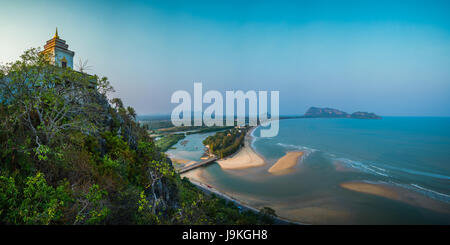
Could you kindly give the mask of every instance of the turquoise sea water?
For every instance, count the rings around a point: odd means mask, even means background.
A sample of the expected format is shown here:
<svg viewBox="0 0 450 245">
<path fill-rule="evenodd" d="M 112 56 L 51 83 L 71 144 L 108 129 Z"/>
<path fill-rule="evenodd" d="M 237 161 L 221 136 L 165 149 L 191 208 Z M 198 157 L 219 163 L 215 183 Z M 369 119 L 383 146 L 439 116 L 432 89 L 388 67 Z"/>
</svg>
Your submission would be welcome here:
<svg viewBox="0 0 450 245">
<path fill-rule="evenodd" d="M 199 134 L 195 134 L 187 135 L 184 139 L 179 141 L 178 143 L 173 146 L 166 153 L 170 156 L 168 157 L 173 157 L 183 159 L 194 161 L 200 161 L 203 154 L 205 150 L 205 146 L 203 145 L 202 141 L 207 137 L 216 133 L 214 132 L 208 132 L 210 133 Z"/>
<path fill-rule="evenodd" d="M 246 199 L 249 203 L 258 206 L 272 206 L 282 216 L 307 223 L 330 224 L 450 224 L 450 118 L 390 117 L 386 117 L 380 120 L 336 119 L 292 119 L 280 121 L 280 130 L 278 136 L 271 138 L 259 138 L 259 128 L 254 131 L 253 148 L 265 158 L 268 164 L 264 167 L 242 170 L 224 171 L 217 164 L 206 167 L 203 171 L 209 182 L 217 188 L 233 194 L 238 197 Z M 340 187 L 341 182 L 360 181 L 386 185 L 425 197 L 413 204 L 348 190 Z M 267 169 L 288 151 L 303 150 L 305 154 L 293 173 L 280 176 L 268 174 Z"/>
</svg>

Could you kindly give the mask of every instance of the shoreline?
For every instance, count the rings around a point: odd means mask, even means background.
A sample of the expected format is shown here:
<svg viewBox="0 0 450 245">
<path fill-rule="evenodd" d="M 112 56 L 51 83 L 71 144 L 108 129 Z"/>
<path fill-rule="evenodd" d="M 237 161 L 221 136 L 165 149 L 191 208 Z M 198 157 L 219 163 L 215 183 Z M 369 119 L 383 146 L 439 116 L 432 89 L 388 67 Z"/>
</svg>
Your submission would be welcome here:
<svg viewBox="0 0 450 245">
<path fill-rule="evenodd" d="M 355 222 L 360 222 L 351 210 L 333 203 L 332 207 L 321 206 L 320 200 L 307 201 L 304 205 L 299 205 L 290 207 L 281 202 L 277 203 L 275 199 L 259 200 L 258 198 L 243 194 L 238 191 L 227 190 L 229 187 L 218 184 L 221 190 L 215 188 L 215 179 L 206 171 L 202 168 L 182 174 L 200 189 L 206 192 L 213 193 L 229 201 L 233 201 L 237 205 L 244 207 L 255 212 L 260 208 L 267 206 L 275 209 L 277 215 L 283 215 L 279 218 L 292 223 L 301 224 L 325 224 L 324 217 L 338 224 L 343 224 Z M 355 180 L 340 180 L 337 184 L 336 188 L 344 194 L 363 198 L 363 195 L 377 196 L 389 200 L 405 204 L 412 207 L 426 209 L 430 211 L 449 215 L 450 211 L 445 203 L 411 189 L 404 187 L 382 182 L 375 182 L 353 179 Z M 232 155 L 224 159 L 230 161 L 235 160 L 238 154 L 249 154 L 243 149 L 251 149 L 252 153 L 256 153 L 252 143 L 254 138 L 252 135 L 254 131 L 258 126 L 249 129 L 246 134 L 244 144 L 239 150 Z M 291 159 L 284 164 L 283 171 L 288 171 L 293 169 L 296 164 L 301 165 L 301 158 L 306 157 L 309 152 L 307 151 L 301 155 L 295 156 L 291 153 L 292 157 L 295 158 L 295 162 Z M 333 162 L 335 172 L 360 172 L 352 168 L 349 168 L 339 162 Z M 240 166 L 235 163 L 232 169 L 243 169 L 250 168 L 245 164 Z M 279 175 L 270 172 L 264 167 L 256 170 L 260 175 L 262 170 L 273 175 Z M 384 205 L 384 201 L 377 199 L 372 199 Z M 224 171 L 228 169 L 220 167 L 223 171 L 233 173 L 233 171 Z M 317 219 L 313 219 L 311 215 L 318 215 Z M 291 217 L 294 221 L 282 217 Z M 283 158 L 287 156 L 290 152 L 287 152 Z M 421 220 L 417 217 L 413 216 L 414 219 Z M 276 164 L 267 167 L 272 168 Z M 307 223 L 301 223 L 304 219 Z M 351 194 L 351 192 L 356 193 L 361 194 Z M 330 214 L 325 214 L 325 212 L 330 212 Z M 247 171 L 241 171 L 245 174 Z M 298 150 L 296 154 L 300 154 Z"/>
<path fill-rule="evenodd" d="M 294 167 L 298 164 L 304 153 L 303 151 L 290 151 L 292 152 L 288 152 L 282 157 L 270 168 L 268 170 L 269 173 L 275 175 L 281 175 L 290 173 L 294 171 L 293 167 Z"/>
<path fill-rule="evenodd" d="M 201 181 L 185 175 L 188 175 L 184 173 L 184 177 L 188 178 L 191 183 L 204 192 L 208 194 L 213 194 L 222 198 L 235 204 L 239 207 L 239 206 L 244 210 L 248 210 L 252 211 L 256 213 L 258 213 L 261 211 L 256 208 L 244 203 L 242 200 L 237 199 L 233 197 L 227 193 L 219 190 L 206 183 L 204 183 Z M 275 220 L 274 225 L 289 225 L 293 224 L 300 225 L 307 225 L 307 224 L 296 221 L 291 220 L 278 216 L 274 217 L 271 217 Z"/>
<path fill-rule="evenodd" d="M 265 159 L 261 156 L 253 149 L 252 144 L 253 137 L 252 135 L 253 131 L 259 126 L 255 126 L 248 130 L 245 136 L 244 142 L 244 146 L 242 147 L 236 152 L 230 156 L 223 159 L 218 160 L 217 162 L 223 170 L 234 170 L 251 168 L 264 166 L 266 163 Z"/>
<path fill-rule="evenodd" d="M 392 185 L 385 183 L 374 183 L 363 181 L 349 181 L 347 182 L 342 182 L 340 185 L 341 188 L 351 191 L 372 195 L 377 196 L 396 201 L 420 208 L 424 208 L 430 210 L 441 213 L 450 213 L 446 206 L 440 202 L 424 195 L 408 189 Z"/>
<path fill-rule="evenodd" d="M 211 185 L 201 174 L 202 169 L 194 169 L 179 176 L 188 178 L 191 183 L 204 192 L 208 194 L 213 194 L 218 196 L 226 200 L 226 201 L 230 201 L 243 208 L 254 212 L 259 214 L 259 210 L 255 207 L 245 204 L 243 200 L 240 200 L 233 197 L 228 193 L 224 191 L 221 191 L 211 186 Z M 225 161 L 235 161 L 237 155 L 243 152 L 247 157 L 250 153 L 251 156 L 255 156 L 255 155 L 261 159 L 263 164 L 254 165 L 248 164 L 244 167 L 240 166 L 241 167 L 234 166 L 228 169 L 242 169 L 262 166 L 266 164 L 265 159 L 257 154 L 254 150 L 252 146 L 252 142 L 253 138 L 252 133 L 259 125 L 251 128 L 246 134 L 244 141 L 244 147 L 241 147 L 241 149 L 232 155 L 226 158 Z M 292 224 L 301 225 L 307 225 L 306 223 L 302 223 L 298 221 L 292 220 L 277 216 L 278 217 L 273 217 L 275 224 L 280 225 L 288 225 Z M 185 161 L 191 161 L 189 160 L 174 157 L 168 157 L 172 160 Z"/>
</svg>

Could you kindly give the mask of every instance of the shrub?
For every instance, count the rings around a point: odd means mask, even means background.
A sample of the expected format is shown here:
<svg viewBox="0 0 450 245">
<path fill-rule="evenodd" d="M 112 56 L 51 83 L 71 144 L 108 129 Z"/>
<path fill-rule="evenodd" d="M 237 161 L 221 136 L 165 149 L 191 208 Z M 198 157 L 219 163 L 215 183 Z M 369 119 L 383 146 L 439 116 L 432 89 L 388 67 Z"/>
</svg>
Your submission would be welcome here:
<svg viewBox="0 0 450 245">
<path fill-rule="evenodd" d="M 6 223 L 13 224 L 43 224 L 47 225 L 56 222 L 63 217 L 63 208 L 69 204 L 72 200 L 67 190 L 67 183 L 54 188 L 48 185 L 42 173 L 38 173 L 34 176 L 28 177 L 23 189 L 18 188 L 13 177 L 0 176 L 0 205 L 1 211 L 0 215 Z"/>
</svg>

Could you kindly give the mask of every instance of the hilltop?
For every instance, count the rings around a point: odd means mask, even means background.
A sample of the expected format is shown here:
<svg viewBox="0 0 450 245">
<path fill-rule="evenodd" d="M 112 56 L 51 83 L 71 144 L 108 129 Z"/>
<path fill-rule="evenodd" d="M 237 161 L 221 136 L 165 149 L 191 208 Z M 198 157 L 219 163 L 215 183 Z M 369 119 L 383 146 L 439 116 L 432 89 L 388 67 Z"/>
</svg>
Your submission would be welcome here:
<svg viewBox="0 0 450 245">
<path fill-rule="evenodd" d="M 109 100 L 107 95 L 113 90 L 107 78 L 73 71 L 70 67 L 60 67 L 50 64 L 38 49 L 32 49 L 25 52 L 18 61 L 0 67 L 0 183 L 0 224 L 195 224 L 271 224 L 273 214 L 267 207 L 259 213 L 240 210 L 235 204 L 215 196 L 206 194 L 176 172 L 171 162 L 149 135 L 146 128 L 137 123 L 135 110 L 131 107 L 125 107 L 119 97 Z"/>
</svg>

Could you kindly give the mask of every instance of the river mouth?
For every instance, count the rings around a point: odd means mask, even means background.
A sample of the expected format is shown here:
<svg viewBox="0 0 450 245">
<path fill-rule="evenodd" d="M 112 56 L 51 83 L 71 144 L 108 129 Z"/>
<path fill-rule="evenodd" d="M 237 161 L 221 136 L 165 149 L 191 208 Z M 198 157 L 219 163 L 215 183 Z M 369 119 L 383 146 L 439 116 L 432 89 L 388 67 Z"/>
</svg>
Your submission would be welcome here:
<svg viewBox="0 0 450 245">
<path fill-rule="evenodd" d="M 396 165 L 391 168 L 371 162 L 360 160 L 351 160 L 351 154 L 342 156 L 325 147 L 317 147 L 292 140 L 281 133 L 280 138 L 264 139 L 256 139 L 253 143 L 255 151 L 266 159 L 266 165 L 251 168 L 231 170 L 223 169 L 216 163 L 195 170 L 183 175 L 209 185 L 243 202 L 258 209 L 268 206 L 274 209 L 279 216 L 303 223 L 316 224 L 450 224 L 450 206 L 448 197 L 449 189 L 446 171 L 438 171 L 431 167 L 422 171 L 413 171 L 426 174 L 415 174 L 397 170 L 409 167 L 404 165 Z M 268 171 L 276 162 L 290 151 L 302 151 L 307 153 L 299 163 L 289 173 L 278 175 L 272 174 Z M 280 131 L 290 127 L 290 135 L 298 129 L 298 125 L 294 122 L 284 123 L 282 120 Z M 382 149 L 386 152 L 391 150 L 378 146 L 372 150 Z M 382 143 L 375 140 L 367 144 Z M 422 151 L 427 152 L 429 148 L 425 147 Z M 305 127 L 302 121 L 300 127 Z M 404 149 L 394 149 L 399 152 Z M 433 171 L 438 174 L 430 175 Z M 177 149 L 182 152 L 183 148 Z"/>
</svg>

